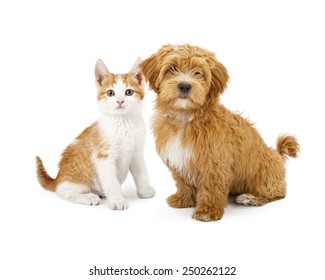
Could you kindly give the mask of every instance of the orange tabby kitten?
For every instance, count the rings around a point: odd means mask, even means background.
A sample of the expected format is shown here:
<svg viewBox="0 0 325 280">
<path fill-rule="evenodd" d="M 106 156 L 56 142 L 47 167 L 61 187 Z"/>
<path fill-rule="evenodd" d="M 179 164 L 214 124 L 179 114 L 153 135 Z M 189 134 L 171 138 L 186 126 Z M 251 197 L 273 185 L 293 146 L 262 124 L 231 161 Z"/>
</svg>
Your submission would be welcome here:
<svg viewBox="0 0 325 280">
<path fill-rule="evenodd" d="M 141 60 L 137 61 L 130 72 L 126 74 L 112 74 L 101 60 L 97 60 L 95 70 L 96 82 L 98 91 L 97 98 L 100 110 L 100 116 L 94 124 L 84 130 L 64 151 L 59 166 L 59 171 L 56 179 L 51 178 L 47 173 L 40 158 L 36 156 L 37 166 L 37 176 L 40 183 L 45 189 L 56 192 L 59 196 L 72 202 L 90 205 L 98 205 L 102 197 L 106 196 L 111 209 L 122 210 L 128 208 L 128 202 L 123 196 L 121 190 L 121 183 L 126 179 L 129 169 L 136 183 L 138 198 L 149 198 L 154 196 L 155 192 L 150 186 L 143 155 L 145 128 L 142 116 L 142 101 L 144 97 L 144 83 L 143 75 L 138 66 Z"/>
</svg>

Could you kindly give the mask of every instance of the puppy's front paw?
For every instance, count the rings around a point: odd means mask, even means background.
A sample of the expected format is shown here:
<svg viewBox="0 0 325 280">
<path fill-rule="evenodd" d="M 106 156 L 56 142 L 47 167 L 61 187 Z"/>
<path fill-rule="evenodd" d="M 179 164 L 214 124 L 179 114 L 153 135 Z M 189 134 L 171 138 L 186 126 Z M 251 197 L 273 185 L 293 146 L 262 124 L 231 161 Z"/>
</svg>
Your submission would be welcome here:
<svg viewBox="0 0 325 280">
<path fill-rule="evenodd" d="M 128 209 L 128 204 L 127 200 L 123 199 L 118 199 L 114 200 L 111 200 L 109 201 L 109 205 L 112 210 L 124 210 Z"/>
<path fill-rule="evenodd" d="M 195 206 L 195 203 L 191 197 L 187 196 L 184 194 L 176 194 L 178 193 L 174 194 L 169 197 L 168 196 L 167 202 L 169 205 L 170 206 L 176 208 L 187 208 Z"/>
<path fill-rule="evenodd" d="M 151 187 L 149 187 L 145 189 L 137 192 L 137 194 L 139 198 L 152 198 L 155 194 L 155 189 Z"/>
<path fill-rule="evenodd" d="M 222 210 L 217 208 L 213 206 L 208 206 L 204 205 L 204 206 L 197 207 L 197 208 L 193 214 L 193 218 L 200 221 L 206 221 L 204 222 L 212 221 L 216 221 L 222 218 L 224 212 L 223 208 Z"/>
</svg>

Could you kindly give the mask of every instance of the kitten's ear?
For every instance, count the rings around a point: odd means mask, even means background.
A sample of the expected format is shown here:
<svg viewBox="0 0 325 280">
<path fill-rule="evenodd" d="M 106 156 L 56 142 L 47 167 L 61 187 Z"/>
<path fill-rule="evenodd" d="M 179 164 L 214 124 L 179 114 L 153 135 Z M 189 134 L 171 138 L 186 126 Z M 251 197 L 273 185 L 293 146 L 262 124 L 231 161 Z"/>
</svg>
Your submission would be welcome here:
<svg viewBox="0 0 325 280">
<path fill-rule="evenodd" d="M 144 78 L 144 76 L 141 69 L 140 70 L 140 65 L 142 61 L 140 57 L 136 60 L 136 61 L 134 65 L 129 73 L 139 82 L 137 83 L 141 85 Z"/>
<path fill-rule="evenodd" d="M 102 85 L 103 81 L 107 76 L 111 74 L 102 60 L 98 59 L 98 61 L 96 63 L 95 70 L 95 74 L 97 87 L 100 87 Z"/>
</svg>

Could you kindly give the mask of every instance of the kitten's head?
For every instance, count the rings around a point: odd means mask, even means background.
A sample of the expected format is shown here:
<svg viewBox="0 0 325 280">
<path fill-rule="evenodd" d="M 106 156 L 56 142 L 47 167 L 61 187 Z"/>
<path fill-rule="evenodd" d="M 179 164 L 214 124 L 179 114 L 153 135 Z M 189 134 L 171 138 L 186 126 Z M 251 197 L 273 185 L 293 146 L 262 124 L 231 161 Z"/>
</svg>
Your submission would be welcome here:
<svg viewBox="0 0 325 280">
<path fill-rule="evenodd" d="M 110 115 L 125 114 L 131 114 L 140 112 L 142 107 L 142 101 L 144 97 L 144 80 L 142 72 L 139 67 L 141 61 L 139 58 L 128 74 L 114 74 L 110 72 L 102 61 L 98 60 L 95 67 L 95 74 L 98 93 L 97 98 L 99 102 L 100 109 L 102 114 Z"/>
</svg>

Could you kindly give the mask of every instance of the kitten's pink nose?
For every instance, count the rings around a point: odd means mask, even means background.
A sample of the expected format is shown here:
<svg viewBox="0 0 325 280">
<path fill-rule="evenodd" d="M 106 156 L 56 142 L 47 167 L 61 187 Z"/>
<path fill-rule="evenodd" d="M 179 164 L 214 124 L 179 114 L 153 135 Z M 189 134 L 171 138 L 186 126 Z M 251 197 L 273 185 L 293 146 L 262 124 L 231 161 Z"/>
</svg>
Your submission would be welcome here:
<svg viewBox="0 0 325 280">
<path fill-rule="evenodd" d="M 121 106 L 124 102 L 124 100 L 120 100 L 122 101 L 115 101 Z"/>
</svg>

